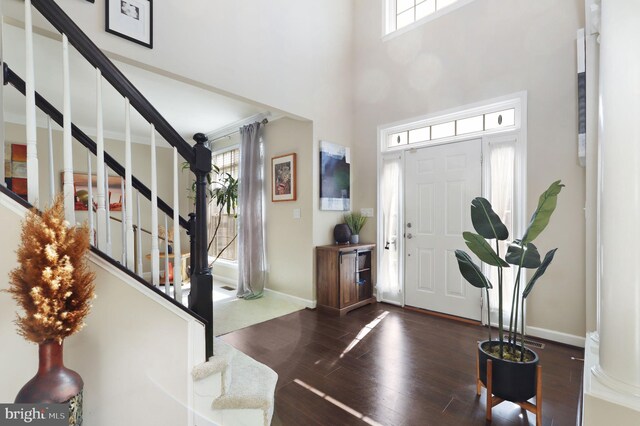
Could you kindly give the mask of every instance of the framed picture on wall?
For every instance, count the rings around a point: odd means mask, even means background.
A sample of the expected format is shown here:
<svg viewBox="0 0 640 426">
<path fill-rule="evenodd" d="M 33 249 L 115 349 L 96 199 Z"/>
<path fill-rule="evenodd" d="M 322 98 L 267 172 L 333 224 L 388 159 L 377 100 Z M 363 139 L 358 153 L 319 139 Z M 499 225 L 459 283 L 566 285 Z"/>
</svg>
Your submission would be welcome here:
<svg viewBox="0 0 640 426">
<path fill-rule="evenodd" d="M 7 143 L 5 145 L 4 169 L 5 183 L 8 189 L 9 189 L 27 201 L 27 146 L 23 144 Z"/>
<path fill-rule="evenodd" d="M 153 48 L 153 31 L 152 8 L 152 0 L 106 0 L 106 31 L 149 48 Z"/>
<path fill-rule="evenodd" d="M 320 141 L 320 210 L 345 211 L 350 210 L 350 150 L 346 147 L 325 141 Z"/>
<path fill-rule="evenodd" d="M 297 196 L 296 167 L 296 154 L 294 153 L 284 155 L 272 158 L 272 202 L 287 201 L 295 201 Z"/>
<path fill-rule="evenodd" d="M 122 211 L 122 207 L 124 183 L 124 179 L 119 176 L 108 176 L 108 193 L 105 194 L 105 202 L 109 203 L 109 211 Z M 88 189 L 89 181 L 87 173 L 73 173 L 74 187 L 75 211 L 87 211 L 89 194 Z M 91 178 L 92 182 L 92 198 L 93 210 L 97 212 L 97 177 L 94 173 Z M 64 172 L 61 173 L 62 182 L 64 185 Z"/>
</svg>

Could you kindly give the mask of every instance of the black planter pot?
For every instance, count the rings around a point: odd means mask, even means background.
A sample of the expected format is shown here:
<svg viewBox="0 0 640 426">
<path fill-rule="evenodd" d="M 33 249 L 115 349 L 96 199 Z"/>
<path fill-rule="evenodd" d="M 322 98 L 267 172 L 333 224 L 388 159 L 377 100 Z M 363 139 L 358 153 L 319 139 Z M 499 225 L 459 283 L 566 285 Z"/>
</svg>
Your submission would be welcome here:
<svg viewBox="0 0 640 426">
<path fill-rule="evenodd" d="M 480 379 L 487 388 L 487 360 L 492 359 L 492 394 L 507 401 L 518 402 L 524 402 L 536 395 L 536 382 L 537 366 L 539 362 L 538 355 L 530 349 L 526 349 L 527 353 L 532 354 L 533 358 L 531 361 L 522 363 L 501 359 L 487 353 L 483 350 L 483 346 L 487 346 L 490 342 L 485 341 L 478 343 L 479 369 Z M 491 341 L 491 347 L 495 347 L 499 346 L 499 341 Z"/>
</svg>

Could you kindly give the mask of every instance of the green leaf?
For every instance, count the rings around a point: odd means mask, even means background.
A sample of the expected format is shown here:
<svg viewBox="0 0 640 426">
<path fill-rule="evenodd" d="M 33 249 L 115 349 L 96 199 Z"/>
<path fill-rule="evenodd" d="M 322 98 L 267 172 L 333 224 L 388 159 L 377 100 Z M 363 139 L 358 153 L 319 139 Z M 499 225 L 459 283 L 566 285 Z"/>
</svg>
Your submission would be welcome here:
<svg viewBox="0 0 640 426">
<path fill-rule="evenodd" d="M 557 248 L 549 251 L 546 255 L 540 266 L 536 271 L 528 283 L 523 293 L 523 298 L 527 298 L 534 286 L 537 280 L 545 273 L 547 268 L 553 259 Z"/>
<path fill-rule="evenodd" d="M 507 263 L 498 256 L 494 250 L 482 236 L 469 232 L 463 232 L 463 237 L 467 246 L 480 260 L 492 266 L 505 267 L 510 267 Z"/>
<path fill-rule="evenodd" d="M 558 180 L 551 184 L 549 187 L 539 198 L 538 206 L 532 216 L 527 230 L 522 240 L 525 244 L 534 241 L 541 232 L 545 229 L 549 222 L 551 216 L 557 205 L 557 197 L 564 185 Z"/>
<path fill-rule="evenodd" d="M 482 272 L 479 266 L 475 264 L 467 253 L 461 250 L 456 250 L 455 255 L 457 259 L 460 272 L 463 277 L 473 286 L 479 288 L 493 288 L 490 282 Z"/>
<path fill-rule="evenodd" d="M 536 246 L 531 243 L 526 244 L 523 249 L 519 240 L 516 240 L 509 245 L 505 259 L 507 262 L 513 265 L 520 265 L 522 259 L 522 267 L 529 268 L 536 268 L 540 266 L 540 256 Z M 524 251 L 524 258 L 523 256 Z"/>
<path fill-rule="evenodd" d="M 507 240 L 509 234 L 508 230 L 499 217 L 493 210 L 489 201 L 481 197 L 476 197 L 471 204 L 471 218 L 474 228 L 478 234 L 487 239 Z"/>
</svg>

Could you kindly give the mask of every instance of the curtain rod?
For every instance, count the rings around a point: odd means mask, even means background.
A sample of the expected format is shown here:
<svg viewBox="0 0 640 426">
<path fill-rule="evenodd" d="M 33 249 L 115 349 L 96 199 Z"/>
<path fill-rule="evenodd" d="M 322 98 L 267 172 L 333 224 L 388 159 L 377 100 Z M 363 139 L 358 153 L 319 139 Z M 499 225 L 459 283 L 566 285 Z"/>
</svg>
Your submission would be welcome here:
<svg viewBox="0 0 640 426">
<path fill-rule="evenodd" d="M 266 112 L 264 113 L 259 113 L 223 127 L 213 131 L 206 133 L 206 135 L 210 143 L 215 141 L 232 135 L 239 132 L 239 128 L 245 125 L 255 122 L 260 122 L 264 124 L 268 123 L 268 118 L 272 116 L 270 112 Z"/>
</svg>

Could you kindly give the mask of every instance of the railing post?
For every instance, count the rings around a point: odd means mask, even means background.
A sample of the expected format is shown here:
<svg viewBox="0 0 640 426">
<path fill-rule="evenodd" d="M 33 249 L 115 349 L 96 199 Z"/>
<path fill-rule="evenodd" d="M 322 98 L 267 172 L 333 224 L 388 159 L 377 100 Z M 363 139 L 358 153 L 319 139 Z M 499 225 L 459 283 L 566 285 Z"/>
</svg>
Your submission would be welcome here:
<svg viewBox="0 0 640 426">
<path fill-rule="evenodd" d="M 212 170 L 211 161 L 212 157 L 210 149 L 205 144 L 207 138 L 204 134 L 200 133 L 193 136 L 196 144 L 193 149 L 195 159 L 190 168 L 195 175 L 196 190 L 195 211 L 195 232 L 191 234 L 193 267 L 191 278 L 191 291 L 189 297 L 189 307 L 208 322 L 205 326 L 206 354 L 207 359 L 213 355 L 213 282 L 210 268 L 208 266 L 208 253 L 207 249 L 208 239 L 206 214 L 207 210 L 207 176 Z"/>
</svg>

